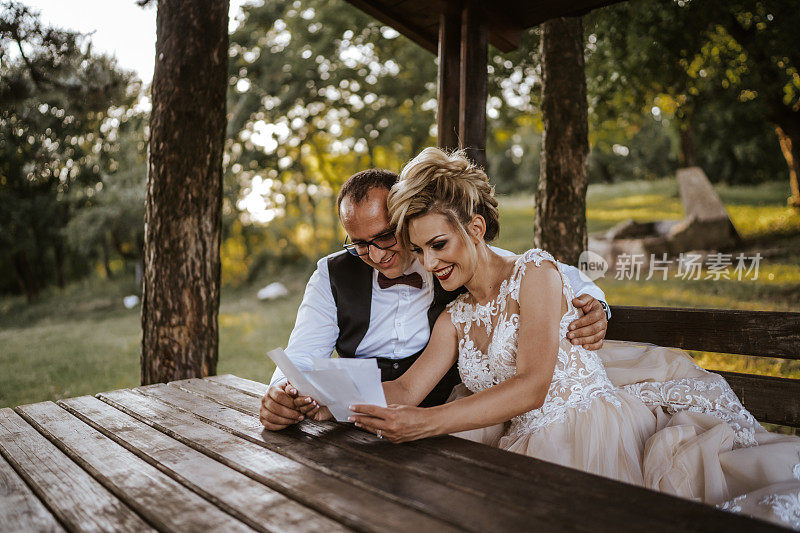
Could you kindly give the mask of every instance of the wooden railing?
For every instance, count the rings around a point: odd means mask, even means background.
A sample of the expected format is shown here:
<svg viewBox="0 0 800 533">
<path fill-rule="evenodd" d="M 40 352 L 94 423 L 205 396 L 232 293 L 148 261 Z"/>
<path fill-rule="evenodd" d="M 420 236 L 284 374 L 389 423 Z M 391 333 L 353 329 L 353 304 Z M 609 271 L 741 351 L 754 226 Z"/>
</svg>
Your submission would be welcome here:
<svg viewBox="0 0 800 533">
<path fill-rule="evenodd" d="M 800 313 L 720 310 L 709 309 L 656 308 L 616 306 L 612 310 L 612 318 L 608 323 L 607 339 L 633 341 L 692 350 L 800 360 Z M 794 379 L 718 371 L 729 383 L 744 405 L 759 421 L 800 428 L 800 379 Z"/>
</svg>

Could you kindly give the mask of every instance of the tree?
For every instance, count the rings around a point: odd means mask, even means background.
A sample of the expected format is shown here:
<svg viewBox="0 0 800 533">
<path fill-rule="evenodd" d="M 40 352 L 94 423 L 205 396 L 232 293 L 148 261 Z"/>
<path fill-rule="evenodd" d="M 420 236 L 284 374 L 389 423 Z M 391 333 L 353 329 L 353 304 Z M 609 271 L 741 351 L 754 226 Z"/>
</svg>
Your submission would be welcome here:
<svg viewBox="0 0 800 533">
<path fill-rule="evenodd" d="M 540 176 L 536 194 L 534 240 L 536 246 L 547 250 L 564 263 L 577 264 L 580 254 L 587 246 L 586 219 L 586 208 L 588 137 L 588 116 L 584 65 L 583 30 L 581 18 L 559 18 L 545 22 L 542 26 L 541 48 L 542 66 L 542 114 L 544 126 Z"/>
<path fill-rule="evenodd" d="M 99 131 L 110 107 L 125 105 L 131 101 L 132 74 L 118 69 L 112 59 L 92 53 L 89 41 L 79 34 L 42 26 L 37 13 L 16 2 L 3 2 L 0 6 L 0 99 L 3 103 L 0 113 L 0 270 L 11 271 L 20 291 L 32 300 L 43 287 L 55 280 L 63 286 L 67 277 L 70 255 L 66 247 L 64 230 L 76 206 L 72 194 L 75 189 L 92 188 L 97 184 L 104 169 L 100 154 L 110 148 L 110 141 Z"/>
<path fill-rule="evenodd" d="M 628 119 L 644 110 L 656 109 L 673 119 L 680 134 L 681 162 L 686 165 L 701 163 L 713 149 L 727 144 L 726 157 L 733 157 L 735 162 L 730 170 L 740 175 L 759 171 L 747 164 L 747 157 L 755 150 L 761 152 L 760 167 L 772 168 L 772 159 L 779 149 L 776 140 L 757 122 L 770 123 L 777 133 L 789 171 L 793 191 L 797 190 L 797 176 L 800 169 L 800 113 L 800 61 L 796 49 L 795 29 L 800 23 L 800 13 L 792 3 L 751 0 L 724 1 L 716 0 L 693 1 L 679 0 L 672 2 L 628 2 L 598 11 L 591 16 L 593 48 L 588 63 L 597 112 L 602 116 Z M 751 136 L 742 136 L 742 124 L 749 124 Z M 726 142 L 703 146 L 711 138 Z M 715 130 L 698 131 L 713 123 Z"/>
<path fill-rule="evenodd" d="M 767 119 L 774 124 L 789 171 L 792 194 L 788 202 L 800 212 L 800 104 L 800 53 L 797 48 L 797 28 L 800 23 L 800 11 L 791 2 L 742 1 L 721 3 L 717 0 L 711 3 L 728 9 L 717 29 L 722 28 L 734 39 L 744 53 L 742 75 L 730 84 L 749 96 L 763 99 L 767 112 Z"/>
<path fill-rule="evenodd" d="M 142 315 L 142 384 L 215 374 L 218 355 L 218 316 L 220 285 L 220 252 L 222 185 L 222 160 L 226 120 L 225 111 L 228 59 L 228 0 L 162 0 L 158 3 L 157 24 L 156 63 L 152 88 L 151 130 L 145 218 L 145 270 Z"/>
<path fill-rule="evenodd" d="M 101 153 L 104 172 L 101 180 L 94 187 L 73 191 L 73 204 L 77 206 L 72 217 L 65 230 L 70 247 L 88 258 L 101 260 L 108 278 L 113 277 L 110 260 L 115 255 L 135 265 L 137 284 L 141 284 L 143 271 L 144 219 L 147 166 L 147 113 L 135 106 L 113 109 L 101 128 L 101 132 L 105 131 L 113 143 L 110 148 Z"/>
</svg>

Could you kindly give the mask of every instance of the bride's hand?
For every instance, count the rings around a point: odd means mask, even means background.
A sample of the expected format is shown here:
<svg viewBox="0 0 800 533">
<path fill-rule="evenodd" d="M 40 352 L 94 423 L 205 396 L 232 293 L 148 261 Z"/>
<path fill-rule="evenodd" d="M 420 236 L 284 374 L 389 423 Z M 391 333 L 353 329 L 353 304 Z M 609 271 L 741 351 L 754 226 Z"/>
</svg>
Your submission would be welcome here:
<svg viewBox="0 0 800 533">
<path fill-rule="evenodd" d="M 362 428 L 394 443 L 410 441 L 434 435 L 435 431 L 430 426 L 430 418 L 426 409 L 407 405 L 390 405 L 386 408 L 373 405 L 354 405 L 349 408 L 357 415 L 349 417 L 349 421 L 354 422 L 356 426 Z"/>
</svg>

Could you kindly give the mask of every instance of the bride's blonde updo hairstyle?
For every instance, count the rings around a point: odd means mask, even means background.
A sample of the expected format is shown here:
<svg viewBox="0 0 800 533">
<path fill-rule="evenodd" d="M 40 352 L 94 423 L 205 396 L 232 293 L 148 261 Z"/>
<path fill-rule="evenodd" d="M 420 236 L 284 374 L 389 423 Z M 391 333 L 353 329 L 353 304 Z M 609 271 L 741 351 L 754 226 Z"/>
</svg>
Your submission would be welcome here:
<svg viewBox="0 0 800 533">
<path fill-rule="evenodd" d="M 493 189 L 484 171 L 468 160 L 463 151 L 447 152 L 437 148 L 430 147 L 425 149 L 402 169 L 398 181 L 392 188 L 388 197 L 388 207 L 392 222 L 397 228 L 399 238 L 406 247 L 410 246 L 408 224 L 413 219 L 431 213 L 439 213 L 448 218 L 451 224 L 466 236 L 465 228 L 475 215 L 482 216 L 486 224 L 484 239 L 487 243 L 494 239 L 499 232 L 498 209 Z"/>
</svg>

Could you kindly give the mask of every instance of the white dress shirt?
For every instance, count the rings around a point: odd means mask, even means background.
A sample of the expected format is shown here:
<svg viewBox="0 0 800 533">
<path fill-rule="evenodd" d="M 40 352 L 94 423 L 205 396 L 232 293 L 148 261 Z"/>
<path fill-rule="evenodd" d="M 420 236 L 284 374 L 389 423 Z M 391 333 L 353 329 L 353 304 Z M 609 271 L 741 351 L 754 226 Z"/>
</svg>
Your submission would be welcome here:
<svg viewBox="0 0 800 533">
<path fill-rule="evenodd" d="M 427 345 L 430 335 L 430 329 L 427 313 L 433 299 L 433 274 L 424 270 L 417 260 L 403 274 L 418 272 L 424 281 L 421 290 L 401 283 L 382 290 L 377 283 L 377 270 L 372 270 L 371 312 L 368 330 L 356 349 L 355 357 L 376 357 L 400 359 L 410 356 L 420 351 Z M 347 252 L 341 251 L 318 260 L 317 266 L 308 283 L 285 352 L 300 370 L 312 370 L 312 358 L 326 358 L 332 355 L 339 332 L 336 306 L 330 284 L 328 265 L 329 257 Z M 602 290 L 593 283 L 582 278 L 577 268 L 561 264 L 562 269 L 576 295 L 588 294 L 605 303 L 605 296 Z M 277 367 L 271 379 L 271 385 L 286 379 Z M 491 247 L 494 252 L 506 256 L 516 254 L 499 248 Z"/>
</svg>

